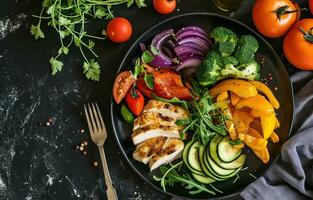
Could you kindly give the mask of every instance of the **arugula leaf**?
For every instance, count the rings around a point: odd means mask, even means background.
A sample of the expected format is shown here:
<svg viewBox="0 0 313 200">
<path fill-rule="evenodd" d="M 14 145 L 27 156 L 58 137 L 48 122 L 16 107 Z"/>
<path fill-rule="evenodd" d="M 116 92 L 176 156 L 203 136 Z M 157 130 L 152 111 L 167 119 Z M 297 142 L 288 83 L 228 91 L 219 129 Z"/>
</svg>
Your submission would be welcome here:
<svg viewBox="0 0 313 200">
<path fill-rule="evenodd" d="M 154 56 L 148 51 L 144 51 L 141 57 L 142 62 L 146 64 L 147 64 L 153 61 L 154 60 Z"/>
<path fill-rule="evenodd" d="M 231 145 L 235 145 L 242 144 L 242 141 L 239 139 L 233 141 L 231 140 L 229 140 L 229 142 Z"/>
<path fill-rule="evenodd" d="M 56 73 L 61 71 L 63 66 L 63 62 L 60 61 L 53 57 L 51 57 L 49 61 L 50 64 L 52 69 L 52 75 L 55 75 Z"/>
<path fill-rule="evenodd" d="M 183 162 L 184 161 L 181 161 L 176 164 L 172 165 L 170 163 L 170 167 L 162 166 L 159 168 L 162 175 L 162 177 L 153 176 L 153 179 L 160 182 L 161 186 L 165 192 L 166 190 L 166 186 L 168 185 L 172 185 L 176 183 L 180 183 L 188 190 L 190 194 L 197 194 L 203 192 L 209 193 L 214 195 L 217 194 L 213 191 L 206 188 L 204 184 L 201 184 L 195 181 L 191 178 L 189 174 L 184 174 L 180 175 L 177 170 L 178 169 L 182 166 Z"/>
<path fill-rule="evenodd" d="M 153 74 L 148 74 L 146 73 L 144 77 L 144 80 L 148 88 L 152 90 L 154 89 L 154 78 Z"/>
<path fill-rule="evenodd" d="M 40 24 L 39 24 L 35 26 L 33 25 L 31 25 L 31 31 L 30 29 L 31 35 L 33 35 L 37 41 L 38 38 L 45 38 L 45 36 L 40 27 Z"/>
<path fill-rule="evenodd" d="M 99 64 L 92 59 L 88 62 L 84 62 L 83 67 L 83 72 L 87 78 L 88 79 L 96 81 L 99 81 L 100 75 L 100 68 Z"/>
</svg>

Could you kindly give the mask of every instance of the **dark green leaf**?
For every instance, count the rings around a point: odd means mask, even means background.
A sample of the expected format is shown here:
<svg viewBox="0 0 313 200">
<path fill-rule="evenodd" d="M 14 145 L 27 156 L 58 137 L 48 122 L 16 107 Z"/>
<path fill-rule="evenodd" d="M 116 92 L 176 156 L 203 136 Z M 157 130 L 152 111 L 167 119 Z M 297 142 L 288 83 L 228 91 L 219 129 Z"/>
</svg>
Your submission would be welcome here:
<svg viewBox="0 0 313 200">
<path fill-rule="evenodd" d="M 154 78 L 153 74 L 145 74 L 144 79 L 145 82 L 148 88 L 152 90 L 154 89 Z"/>
<path fill-rule="evenodd" d="M 39 24 L 35 26 L 33 25 L 31 25 L 31 31 L 30 29 L 31 35 L 32 35 L 36 38 L 34 39 L 42 38 L 46 37 L 45 36 L 40 27 L 40 24 Z"/>
<path fill-rule="evenodd" d="M 62 62 L 58 60 L 53 57 L 51 57 L 49 61 L 49 62 L 51 66 L 52 71 L 52 75 L 55 75 L 56 73 L 61 71 L 63 66 L 63 62 Z"/>
<path fill-rule="evenodd" d="M 144 51 L 141 57 L 142 62 L 147 64 L 148 63 L 152 62 L 154 60 L 154 56 L 148 51 Z"/>
<path fill-rule="evenodd" d="M 124 120 L 129 123 L 133 123 L 134 119 L 134 116 L 133 115 L 128 109 L 125 105 L 122 105 L 121 110 L 121 114 Z"/>
<path fill-rule="evenodd" d="M 189 124 L 190 124 L 190 119 L 180 119 L 176 120 L 175 124 L 179 126 L 185 126 Z"/>
</svg>

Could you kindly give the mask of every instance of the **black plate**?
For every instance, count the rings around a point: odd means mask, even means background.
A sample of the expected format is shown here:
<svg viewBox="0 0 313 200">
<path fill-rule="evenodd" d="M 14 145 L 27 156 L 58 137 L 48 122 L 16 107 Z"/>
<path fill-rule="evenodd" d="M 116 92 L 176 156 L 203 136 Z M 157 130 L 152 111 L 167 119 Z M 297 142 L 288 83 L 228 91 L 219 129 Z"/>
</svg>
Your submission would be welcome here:
<svg viewBox="0 0 313 200">
<path fill-rule="evenodd" d="M 210 33 L 213 28 L 217 26 L 224 26 L 230 28 L 238 35 L 249 34 L 255 36 L 258 40 L 260 47 L 257 53 L 256 58 L 259 63 L 264 59 L 264 65 L 261 69 L 261 74 L 262 78 L 266 78 L 271 73 L 273 78 L 268 84 L 274 94 L 280 102 L 281 106 L 277 113 L 281 126 L 277 131 L 281 141 L 277 144 L 268 143 L 271 159 L 269 163 L 265 165 L 251 152 L 247 152 L 247 161 L 245 165 L 249 168 L 239 173 L 240 178 L 233 184 L 235 177 L 223 182 L 218 182 L 213 184 L 215 187 L 223 191 L 223 194 L 218 194 L 214 196 L 204 193 L 198 195 L 192 196 L 179 184 L 172 187 L 168 187 L 166 193 L 175 196 L 201 199 L 205 199 L 219 197 L 230 197 L 238 193 L 249 184 L 255 180 L 251 175 L 252 174 L 256 177 L 262 176 L 273 164 L 279 156 L 282 143 L 288 138 L 292 124 L 293 114 L 293 96 L 292 89 L 288 74 L 283 64 L 269 43 L 250 28 L 242 23 L 231 18 L 211 13 L 190 13 L 173 17 L 158 24 L 148 30 L 138 38 L 128 51 L 121 64 L 118 71 L 131 70 L 134 65 L 134 60 L 141 54 L 139 42 L 148 44 L 155 35 L 166 29 L 173 28 L 176 30 L 185 26 L 192 25 L 196 25 L 201 27 Z M 132 158 L 132 153 L 135 148 L 130 137 L 132 126 L 124 122 L 120 115 L 120 107 L 114 103 L 113 97 L 111 105 L 111 119 L 115 136 L 118 144 L 125 158 L 137 174 L 158 190 L 163 191 L 159 183 L 153 180 L 153 174 L 157 174 L 158 169 L 151 173 L 148 167 Z M 274 90 L 276 86 L 278 89 Z"/>
</svg>

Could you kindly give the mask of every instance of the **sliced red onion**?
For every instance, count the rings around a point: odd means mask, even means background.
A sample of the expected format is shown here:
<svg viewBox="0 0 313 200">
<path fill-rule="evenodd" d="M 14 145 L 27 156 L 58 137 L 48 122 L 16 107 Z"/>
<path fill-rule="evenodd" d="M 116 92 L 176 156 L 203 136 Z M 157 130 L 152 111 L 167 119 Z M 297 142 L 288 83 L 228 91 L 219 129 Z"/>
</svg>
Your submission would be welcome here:
<svg viewBox="0 0 313 200">
<path fill-rule="evenodd" d="M 157 49 L 160 53 L 159 55 L 155 56 L 155 58 L 150 64 L 157 67 L 169 67 L 173 65 L 172 60 L 164 51 L 163 53 L 163 48 L 167 42 L 168 41 L 173 38 L 174 34 L 173 29 L 168 29 L 156 35 L 152 41 L 151 45 Z"/>
<path fill-rule="evenodd" d="M 144 43 L 139 43 L 140 47 L 142 52 L 146 51 L 147 49 Z"/>
<path fill-rule="evenodd" d="M 206 41 L 206 42 L 210 43 L 208 34 L 202 29 L 198 27 L 198 29 L 194 28 L 190 27 L 192 28 L 188 28 L 182 29 L 176 33 L 176 40 L 179 41 L 185 38 L 192 37 L 199 37 Z"/>
<path fill-rule="evenodd" d="M 205 36 L 207 36 L 208 39 L 208 33 L 201 28 L 197 26 L 186 26 L 188 27 L 184 27 L 177 31 L 176 35 L 178 35 L 182 33 L 182 32 L 191 31 L 197 32 Z"/>
<path fill-rule="evenodd" d="M 179 46 L 180 45 L 183 45 L 185 43 L 189 43 L 191 42 L 196 44 L 202 48 L 203 48 L 204 51 L 208 52 L 210 48 L 209 44 L 201 38 L 197 37 L 188 37 L 190 38 L 186 38 L 180 41 L 178 41 Z"/>
<path fill-rule="evenodd" d="M 203 54 L 207 54 L 208 52 L 200 46 L 198 44 L 191 42 L 187 42 L 183 44 L 180 46 L 184 46 L 193 48 L 194 50 L 202 52 Z"/>
<path fill-rule="evenodd" d="M 180 61 L 184 60 L 187 56 L 187 58 L 190 57 L 197 56 L 202 57 L 206 54 L 204 54 L 200 51 L 198 51 L 191 47 L 185 46 L 178 46 L 174 48 L 174 50 L 176 54 Z"/>
<path fill-rule="evenodd" d="M 180 71 L 184 69 L 195 67 L 196 67 L 202 63 L 202 59 L 200 57 L 194 56 L 195 57 L 191 57 L 183 61 L 182 62 L 181 64 L 175 67 L 176 72 L 177 71 Z"/>
</svg>

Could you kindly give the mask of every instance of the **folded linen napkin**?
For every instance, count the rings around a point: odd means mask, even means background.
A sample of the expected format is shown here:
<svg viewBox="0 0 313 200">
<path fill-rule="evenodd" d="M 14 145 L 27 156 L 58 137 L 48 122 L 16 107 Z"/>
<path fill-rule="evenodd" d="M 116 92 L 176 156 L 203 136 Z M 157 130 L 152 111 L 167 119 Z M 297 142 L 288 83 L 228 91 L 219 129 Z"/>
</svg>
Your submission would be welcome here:
<svg viewBox="0 0 313 200">
<path fill-rule="evenodd" d="M 313 199 L 313 72 L 308 72 L 302 71 L 292 75 L 291 80 L 293 85 L 295 97 L 295 113 L 294 124 L 292 134 L 293 136 L 282 146 L 281 155 L 278 161 L 265 175 L 249 185 L 246 189 L 241 192 L 241 196 L 245 199 L 250 200 L 296 200 Z"/>
</svg>

